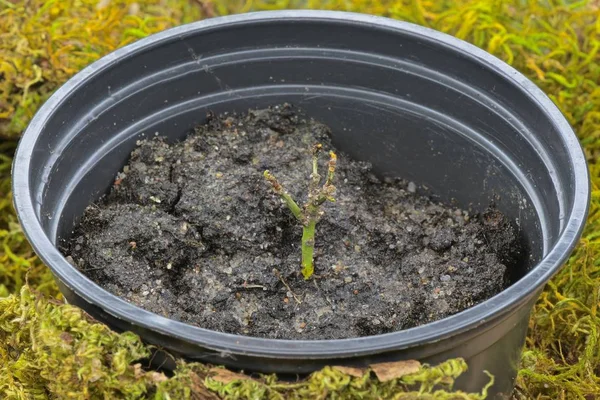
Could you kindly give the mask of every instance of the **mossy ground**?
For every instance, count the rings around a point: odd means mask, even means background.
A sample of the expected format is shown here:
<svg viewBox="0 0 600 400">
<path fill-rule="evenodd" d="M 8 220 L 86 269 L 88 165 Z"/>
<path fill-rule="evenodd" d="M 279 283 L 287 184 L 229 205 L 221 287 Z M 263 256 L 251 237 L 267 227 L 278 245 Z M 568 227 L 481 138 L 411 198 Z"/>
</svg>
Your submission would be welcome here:
<svg viewBox="0 0 600 400">
<path fill-rule="evenodd" d="M 515 397 L 521 399 L 592 399 L 600 397 L 600 318 L 598 311 L 600 292 L 600 163 L 600 3 L 596 0 L 423 0 L 225 1 L 173 0 L 148 1 L 116 0 L 0 0 L 0 165 L 0 394 L 7 398 L 145 398 L 168 399 L 191 398 L 329 398 L 474 399 L 484 397 L 485 393 L 472 395 L 433 390 L 431 382 L 448 382 L 465 367 L 459 359 L 382 384 L 370 376 L 352 377 L 331 367 L 318 372 L 305 382 L 290 385 L 276 382 L 273 377 L 251 380 L 213 370 L 205 365 L 180 363 L 174 378 L 143 370 L 138 363 L 150 352 L 133 334 L 118 335 L 87 319 L 78 309 L 59 304 L 60 295 L 48 271 L 34 255 L 17 225 L 10 197 L 10 165 L 16 139 L 40 104 L 68 77 L 109 50 L 166 27 L 215 14 L 255 10 L 302 7 L 356 11 L 402 19 L 435 28 L 471 42 L 509 62 L 536 82 L 557 104 L 574 127 L 584 147 L 592 175 L 592 201 L 588 224 L 578 247 L 559 274 L 547 285 L 532 314 Z"/>
</svg>

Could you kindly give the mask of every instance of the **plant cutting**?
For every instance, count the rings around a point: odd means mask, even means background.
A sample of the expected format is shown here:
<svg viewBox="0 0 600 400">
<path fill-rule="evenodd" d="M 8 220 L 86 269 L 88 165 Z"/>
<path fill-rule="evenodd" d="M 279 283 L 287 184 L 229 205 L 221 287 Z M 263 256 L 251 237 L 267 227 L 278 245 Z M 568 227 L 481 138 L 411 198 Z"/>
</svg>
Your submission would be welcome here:
<svg viewBox="0 0 600 400">
<path fill-rule="evenodd" d="M 305 279 L 309 279 L 312 275 L 314 271 L 313 259 L 314 255 L 316 225 L 323 213 L 320 206 L 326 201 L 335 202 L 333 197 L 336 187 L 332 185 L 336 166 L 337 158 L 336 154 L 330 150 L 330 160 L 328 164 L 327 178 L 323 186 L 319 188 L 321 177 L 318 172 L 318 155 L 322 148 L 322 144 L 316 144 L 312 150 L 313 161 L 312 162 L 312 171 L 307 201 L 301 209 L 294 200 L 271 173 L 267 170 L 264 171 L 264 177 L 271 185 L 275 193 L 279 195 L 286 204 L 294 216 L 303 227 L 302 242 L 302 273 Z"/>
<path fill-rule="evenodd" d="M 508 67 L 485 53 L 458 40 L 408 24 L 353 14 L 297 12 L 256 14 L 212 20 L 155 36 L 119 51 L 68 83 L 44 106 L 23 137 L 15 162 L 15 204 L 25 231 L 38 253 L 54 271 L 67 298 L 117 329 L 130 329 L 178 354 L 242 368 L 283 373 L 304 373 L 328 364 L 358 365 L 391 359 L 414 358 L 427 362 L 460 355 L 473 367 L 456 387 L 478 391 L 489 381 L 484 369 L 496 376 L 493 393 L 509 393 L 534 296 L 573 248 L 584 220 L 588 192 L 585 162 L 573 133 L 548 98 Z M 278 195 L 266 196 L 264 170 L 272 171 L 294 199 L 301 199 L 310 165 L 305 148 L 315 142 L 338 155 L 336 206 L 325 200 L 314 243 L 314 273 L 308 282 L 298 273 L 302 242 L 296 220 Z M 469 290 L 447 291 L 447 287 L 470 279 L 494 299 L 462 303 L 462 313 L 449 302 Z M 271 107 L 287 101 L 300 105 L 305 115 Z M 117 93 L 108 103 L 100 95 L 107 84 Z M 322 34 L 340 39 L 322 48 Z M 188 296 L 171 296 L 178 287 L 187 290 Z M 57 245 L 69 250 L 71 261 L 58 250 Z M 85 260 L 81 249 L 93 250 Z"/>
</svg>

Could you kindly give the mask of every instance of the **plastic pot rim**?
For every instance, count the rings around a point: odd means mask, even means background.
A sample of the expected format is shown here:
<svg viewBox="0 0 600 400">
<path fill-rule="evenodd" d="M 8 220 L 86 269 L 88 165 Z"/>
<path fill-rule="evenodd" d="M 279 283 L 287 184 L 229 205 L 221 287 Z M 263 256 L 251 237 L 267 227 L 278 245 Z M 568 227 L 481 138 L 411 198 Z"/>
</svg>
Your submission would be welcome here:
<svg viewBox="0 0 600 400">
<path fill-rule="evenodd" d="M 428 28 L 387 18 L 347 12 L 306 10 L 287 10 L 258 12 L 213 18 L 165 30 L 112 52 L 82 70 L 57 90 L 35 115 L 19 142 L 13 165 L 13 198 L 18 217 L 27 238 L 42 261 L 49 266 L 56 277 L 86 301 L 99 307 L 105 312 L 133 324 L 213 350 L 230 353 L 272 358 L 293 359 L 299 356 L 311 359 L 360 356 L 413 347 L 454 336 L 502 316 L 525 302 L 557 272 L 575 247 L 583 230 L 589 206 L 590 191 L 589 174 L 584 154 L 576 136 L 566 119 L 548 97 L 530 80 L 510 66 L 494 56 L 464 41 Z M 525 92 L 545 110 L 545 116 L 557 127 L 568 150 L 574 177 L 574 198 L 571 212 L 556 243 L 533 269 L 513 285 L 491 298 L 459 313 L 435 322 L 401 331 L 373 336 L 331 340 L 290 340 L 257 338 L 218 332 L 197 327 L 163 317 L 135 306 L 99 287 L 69 263 L 46 235 L 36 214 L 30 192 L 29 171 L 33 148 L 47 120 L 71 92 L 77 90 L 92 76 L 119 61 L 163 42 L 175 40 L 190 32 L 205 32 L 225 26 L 276 20 L 297 21 L 301 20 L 347 22 L 401 32 L 435 41 L 444 46 L 460 52 L 492 70 Z"/>
</svg>

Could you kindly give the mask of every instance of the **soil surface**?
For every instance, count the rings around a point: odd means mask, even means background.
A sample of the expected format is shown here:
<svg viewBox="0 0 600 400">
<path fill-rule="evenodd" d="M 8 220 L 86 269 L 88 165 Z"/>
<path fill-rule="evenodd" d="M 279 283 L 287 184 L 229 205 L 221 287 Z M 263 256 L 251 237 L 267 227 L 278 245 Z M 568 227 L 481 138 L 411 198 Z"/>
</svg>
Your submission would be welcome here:
<svg viewBox="0 0 600 400">
<path fill-rule="evenodd" d="M 298 113 L 289 104 L 239 115 L 212 116 L 184 141 L 169 146 L 160 136 L 140 141 L 128 164 L 117 177 L 111 192 L 96 205 L 89 207 L 65 249 L 68 259 L 104 288 L 145 309 L 173 319 L 219 331 L 268 338 L 305 339 L 350 338 L 402 330 L 449 316 L 493 296 L 505 287 L 505 272 L 515 264 L 521 250 L 515 230 L 502 214 L 492 209 L 480 216 L 437 203 L 416 193 L 416 184 L 398 179 L 379 180 L 371 171 L 370 165 L 339 154 L 335 178 L 336 202 L 323 204 L 324 214 L 316 229 L 315 274 L 308 282 L 302 278 L 300 265 L 302 228 L 262 176 L 268 168 L 300 205 L 306 200 L 311 169 L 310 147 L 318 142 L 326 150 L 320 158 L 320 170 L 324 176 L 328 151 L 332 148 L 329 128 Z"/>
</svg>

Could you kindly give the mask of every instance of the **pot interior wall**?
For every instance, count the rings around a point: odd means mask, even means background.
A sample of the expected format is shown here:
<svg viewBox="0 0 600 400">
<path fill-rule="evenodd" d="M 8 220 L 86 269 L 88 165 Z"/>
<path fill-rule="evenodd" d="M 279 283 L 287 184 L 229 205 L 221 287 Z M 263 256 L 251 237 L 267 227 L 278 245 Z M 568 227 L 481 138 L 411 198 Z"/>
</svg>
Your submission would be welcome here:
<svg viewBox="0 0 600 400">
<path fill-rule="evenodd" d="M 530 101 L 520 89 L 503 76 L 483 67 L 473 58 L 406 33 L 401 34 L 367 25 L 349 27 L 339 23 L 311 21 L 288 23 L 270 21 L 261 25 L 243 24 L 201 34 L 188 34 L 156 44 L 154 48 L 129 54 L 112 67 L 89 78 L 47 122 L 45 132 L 36 145 L 32 191 L 44 229 L 55 243 L 68 237 L 85 207 L 105 193 L 140 138 L 160 134 L 174 141 L 184 138 L 195 125 L 205 122 L 207 112 L 232 112 L 289 102 L 331 127 L 337 148 L 358 159 L 370 161 L 381 176 L 401 176 L 423 186 L 441 200 L 480 212 L 493 203 L 514 221 L 529 251 L 509 276 L 513 282 L 525 274 L 554 242 L 562 229 L 563 210 L 570 209 L 569 198 L 558 187 L 570 178 L 570 171 L 560 171 L 555 167 L 568 162 L 564 144 L 550 139 L 559 135 L 541 114 L 540 106 Z"/>
</svg>

